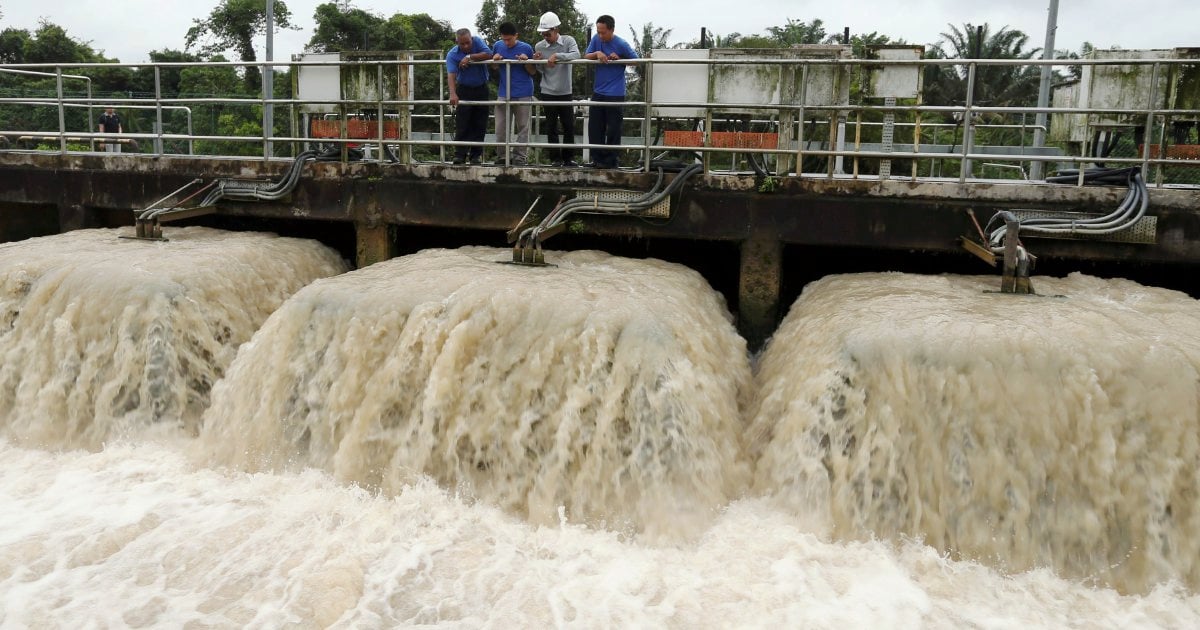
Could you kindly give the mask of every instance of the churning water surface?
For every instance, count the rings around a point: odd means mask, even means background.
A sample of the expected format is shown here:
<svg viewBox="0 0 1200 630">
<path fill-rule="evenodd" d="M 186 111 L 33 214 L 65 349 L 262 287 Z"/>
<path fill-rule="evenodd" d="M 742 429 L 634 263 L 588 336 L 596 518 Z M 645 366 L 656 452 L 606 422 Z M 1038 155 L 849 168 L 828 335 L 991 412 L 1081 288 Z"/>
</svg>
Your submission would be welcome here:
<svg viewBox="0 0 1200 630">
<path fill-rule="evenodd" d="M 557 268 L 531 269 L 494 264 L 505 252 L 490 249 L 432 250 L 350 272 L 331 250 L 300 240 L 183 227 L 159 244 L 118 241 L 113 230 L 87 230 L 0 247 L 0 626 L 267 627 L 530 626 L 811 627 L 1194 627 L 1200 623 L 1197 498 L 1200 307 L 1180 293 L 1082 276 L 1039 280 L 1039 289 L 1064 298 L 1022 298 L 984 294 L 995 279 L 877 274 L 829 277 L 807 288 L 754 368 L 722 300 L 697 273 L 677 265 L 579 252 L 554 256 Z"/>
</svg>

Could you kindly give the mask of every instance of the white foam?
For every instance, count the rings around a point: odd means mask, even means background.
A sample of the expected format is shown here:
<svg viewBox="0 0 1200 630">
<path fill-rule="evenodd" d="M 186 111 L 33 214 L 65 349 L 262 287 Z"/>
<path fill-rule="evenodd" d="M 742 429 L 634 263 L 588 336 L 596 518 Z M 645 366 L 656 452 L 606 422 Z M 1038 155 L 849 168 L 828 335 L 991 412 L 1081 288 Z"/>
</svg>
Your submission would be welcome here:
<svg viewBox="0 0 1200 630">
<path fill-rule="evenodd" d="M 573 523 L 535 526 L 485 505 L 456 498 L 426 479 L 401 488 L 391 498 L 371 494 L 314 471 L 293 474 L 247 474 L 194 468 L 174 449 L 154 444 L 110 446 L 98 453 L 52 453 L 18 448 L 0 441 L 0 625 L 75 627 L 85 623 L 103 627 L 395 627 L 428 624 L 479 627 L 931 627 L 1196 627 L 1200 622 L 1200 598 L 1167 585 L 1137 597 L 1082 586 L 1042 570 L 1006 576 L 974 563 L 949 560 L 917 543 L 831 542 L 797 527 L 795 517 L 766 500 L 736 500 L 695 541 L 656 545 Z"/>
<path fill-rule="evenodd" d="M 555 256 L 559 268 L 529 268 L 495 263 L 510 255 L 501 249 L 467 248 L 456 250 L 430 250 L 312 284 L 286 303 L 239 354 L 227 378 L 217 386 L 201 439 L 202 459 L 263 471 L 316 465 L 343 479 L 394 492 L 421 474 L 539 522 L 555 522 L 560 505 L 575 519 L 602 519 L 647 530 L 677 530 L 706 519 L 748 484 L 749 464 L 741 452 L 741 405 L 747 400 L 750 371 L 744 343 L 734 330 L 721 297 L 693 270 L 660 261 L 633 261 L 595 252 L 576 252 Z"/>
<path fill-rule="evenodd" d="M 1019 297 L 983 293 L 996 286 L 996 279 L 891 274 L 828 277 L 808 286 L 763 354 L 753 429 L 757 490 L 782 498 L 809 517 L 823 517 L 840 537 L 913 535 L 942 550 L 1016 571 L 1048 566 L 1066 575 L 1140 592 L 1172 579 L 1200 586 L 1200 396 L 1200 304 L 1181 293 L 1077 275 L 1064 279 L 1038 278 L 1037 289 L 1066 298 Z"/>
<path fill-rule="evenodd" d="M 170 242 L 143 242 L 119 239 L 118 234 L 132 233 L 132 228 L 84 230 L 0 245 L 0 435 L 25 443 L 57 448 L 99 448 L 104 442 L 150 432 L 193 431 L 208 402 L 209 390 L 233 358 L 236 350 L 286 297 L 311 280 L 341 272 L 346 267 L 333 251 L 315 242 L 255 233 L 234 233 L 191 227 L 165 230 Z"/>
</svg>

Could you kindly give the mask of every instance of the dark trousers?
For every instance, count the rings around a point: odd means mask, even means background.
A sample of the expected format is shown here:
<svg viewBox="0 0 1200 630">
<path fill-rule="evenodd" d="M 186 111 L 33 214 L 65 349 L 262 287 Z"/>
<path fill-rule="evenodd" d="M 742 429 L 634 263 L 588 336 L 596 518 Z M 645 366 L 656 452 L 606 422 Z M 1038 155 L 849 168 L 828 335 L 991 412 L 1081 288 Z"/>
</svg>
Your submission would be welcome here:
<svg viewBox="0 0 1200 630">
<path fill-rule="evenodd" d="M 547 137 L 548 143 L 555 144 L 559 143 L 559 130 L 561 126 L 564 145 L 573 145 L 575 141 L 575 122 L 574 107 L 569 105 L 543 105 Z M 549 154 L 561 161 L 565 162 L 573 159 L 574 149 L 565 147 L 558 150 L 550 150 Z M 574 100 L 573 95 L 554 95 L 542 94 L 540 98 L 544 102 L 568 102 Z"/>
<path fill-rule="evenodd" d="M 620 145 L 623 120 L 623 106 L 591 106 L 589 116 L 589 144 Z M 592 149 L 593 162 L 597 167 L 606 168 L 616 168 L 618 164 L 618 151 L 603 149 Z M 592 94 L 592 100 L 600 102 L 624 102 L 624 96 L 609 96 L 597 94 Z"/>
<path fill-rule="evenodd" d="M 456 91 L 460 101 L 455 113 L 456 126 L 455 141 L 478 142 L 482 143 L 485 137 L 488 118 L 488 105 L 469 104 L 464 101 L 485 101 L 489 99 L 489 90 L 487 84 L 477 86 L 458 85 Z M 473 159 L 481 158 L 483 150 L 481 146 L 455 146 L 455 156 L 466 159 L 468 155 Z"/>
</svg>

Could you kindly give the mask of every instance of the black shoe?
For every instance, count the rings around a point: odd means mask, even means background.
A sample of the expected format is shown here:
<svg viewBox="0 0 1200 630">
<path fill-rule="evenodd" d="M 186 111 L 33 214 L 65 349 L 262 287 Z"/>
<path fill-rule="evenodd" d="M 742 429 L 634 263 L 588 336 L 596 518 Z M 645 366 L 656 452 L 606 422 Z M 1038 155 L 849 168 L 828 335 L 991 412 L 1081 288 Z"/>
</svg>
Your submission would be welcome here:
<svg viewBox="0 0 1200 630">
<path fill-rule="evenodd" d="M 451 164 L 456 165 L 461 165 L 465 164 L 466 161 L 464 157 L 458 156 L 460 157 L 456 157 L 452 160 Z"/>
<path fill-rule="evenodd" d="M 563 162 L 562 162 L 560 166 L 570 168 L 574 168 L 579 167 L 579 164 L 572 160 L 569 159 Z"/>
<path fill-rule="evenodd" d="M 555 168 L 559 168 L 565 165 L 564 164 L 564 163 L 558 160 L 556 160 L 551 162 L 550 167 Z"/>
</svg>

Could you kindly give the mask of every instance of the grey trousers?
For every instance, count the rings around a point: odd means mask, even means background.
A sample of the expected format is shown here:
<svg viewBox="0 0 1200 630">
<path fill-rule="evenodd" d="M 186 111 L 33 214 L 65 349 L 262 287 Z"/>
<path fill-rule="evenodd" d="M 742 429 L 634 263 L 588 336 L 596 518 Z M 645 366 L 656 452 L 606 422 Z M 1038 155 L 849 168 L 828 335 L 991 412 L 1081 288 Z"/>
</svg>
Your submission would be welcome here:
<svg viewBox="0 0 1200 630">
<path fill-rule="evenodd" d="M 512 126 L 516 134 L 515 142 L 521 146 L 511 146 L 511 163 L 515 165 L 523 165 L 527 164 L 528 149 L 525 145 L 529 140 L 532 105 L 528 104 L 519 105 L 515 103 L 530 103 L 534 100 L 532 96 L 499 99 L 510 101 L 511 105 L 495 105 L 495 125 L 497 141 L 502 144 L 510 139 L 510 127 L 506 115 L 506 108 L 512 117 Z M 497 149 L 497 162 L 504 163 L 504 147 L 500 145 Z"/>
</svg>

